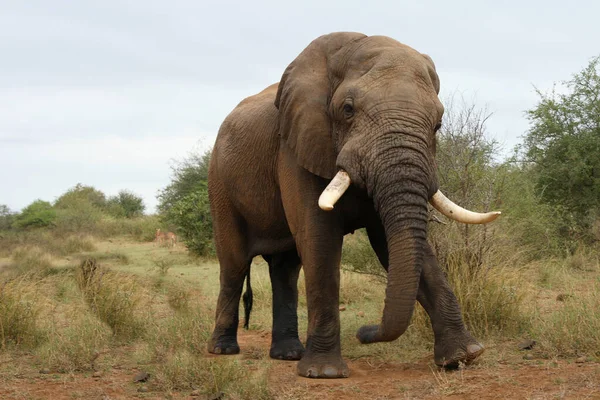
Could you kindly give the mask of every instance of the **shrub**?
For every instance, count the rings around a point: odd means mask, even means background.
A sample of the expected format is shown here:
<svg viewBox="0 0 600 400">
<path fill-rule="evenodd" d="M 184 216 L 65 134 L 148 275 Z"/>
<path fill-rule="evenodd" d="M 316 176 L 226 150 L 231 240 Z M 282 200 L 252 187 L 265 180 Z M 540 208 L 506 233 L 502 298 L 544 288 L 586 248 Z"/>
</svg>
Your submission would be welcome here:
<svg viewBox="0 0 600 400">
<path fill-rule="evenodd" d="M 72 208 L 74 204 L 78 204 L 84 202 L 100 210 L 106 206 L 106 197 L 104 193 L 91 186 L 86 186 L 80 183 L 77 184 L 77 185 L 70 189 L 58 198 L 55 202 L 54 207 L 58 209 L 67 209 Z"/>
<path fill-rule="evenodd" d="M 14 221 L 16 213 L 12 212 L 9 208 L 8 206 L 2 204 L 1 206 L 0 204 L 0 231 L 4 231 L 10 229 Z"/>
<path fill-rule="evenodd" d="M 56 218 L 56 212 L 52 207 L 52 205 L 48 202 L 40 200 L 37 200 L 32 203 L 23 209 L 21 213 L 15 217 L 15 220 L 13 226 L 17 228 L 38 228 L 53 225 Z"/>
<path fill-rule="evenodd" d="M 78 233 L 93 233 L 99 220 L 102 218 L 102 214 L 101 210 L 86 199 L 76 199 L 70 199 L 68 208 L 61 208 L 56 211 L 56 230 L 60 232 L 73 233 L 77 232 Z"/>
<path fill-rule="evenodd" d="M 121 190 L 118 195 L 110 197 L 107 203 L 107 207 L 113 215 L 118 217 L 122 215 L 128 218 L 132 218 L 142 216 L 146 206 L 143 203 L 143 199 L 135 194 L 127 190 Z"/>
<path fill-rule="evenodd" d="M 163 222 L 168 225 L 173 225 L 177 227 L 177 231 L 181 236 L 184 242 L 192 253 L 202 256 L 214 255 L 212 223 L 207 185 L 208 169 L 211 153 L 208 151 L 202 154 L 194 154 L 174 166 L 170 184 L 158 194 L 159 203 L 158 208 Z"/>
<path fill-rule="evenodd" d="M 189 250 L 193 253 L 202 256 L 215 255 L 213 239 L 212 220 L 210 214 L 210 207 L 208 197 L 208 191 L 206 185 L 201 185 L 196 191 L 189 194 L 173 205 L 165 215 L 166 219 L 178 227 L 184 242 Z"/>
<path fill-rule="evenodd" d="M 136 240 L 146 242 L 154 240 L 156 230 L 159 225 L 158 217 L 152 215 L 129 219 L 119 219 L 110 217 L 104 218 L 98 222 L 96 229 L 96 233 L 103 237 L 111 237 L 127 235 L 130 236 Z"/>
</svg>

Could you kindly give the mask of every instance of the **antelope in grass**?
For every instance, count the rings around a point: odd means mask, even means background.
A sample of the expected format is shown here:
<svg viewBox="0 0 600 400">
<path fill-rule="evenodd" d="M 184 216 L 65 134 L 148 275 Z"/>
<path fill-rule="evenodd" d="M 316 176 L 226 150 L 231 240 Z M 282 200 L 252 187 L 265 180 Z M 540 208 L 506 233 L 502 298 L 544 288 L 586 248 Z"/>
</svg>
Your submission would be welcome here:
<svg viewBox="0 0 600 400">
<path fill-rule="evenodd" d="M 157 229 L 155 235 L 155 242 L 161 244 L 165 243 L 166 240 L 166 242 L 168 247 L 172 247 L 176 244 L 177 240 L 177 239 L 176 235 L 172 232 L 161 232 L 161 229 Z"/>
</svg>

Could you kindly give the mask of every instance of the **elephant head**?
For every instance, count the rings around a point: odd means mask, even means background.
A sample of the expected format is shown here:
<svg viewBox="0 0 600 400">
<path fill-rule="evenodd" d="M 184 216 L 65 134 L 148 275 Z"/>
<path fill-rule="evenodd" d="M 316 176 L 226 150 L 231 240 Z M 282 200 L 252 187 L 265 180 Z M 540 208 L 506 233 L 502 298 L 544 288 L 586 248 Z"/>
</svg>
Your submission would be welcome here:
<svg viewBox="0 0 600 400">
<path fill-rule="evenodd" d="M 383 317 L 380 325 L 362 326 L 357 335 L 362 343 L 395 340 L 408 328 L 416 298 L 420 273 L 427 244 L 428 201 L 448 217 L 471 223 L 484 223 L 495 219 L 499 213 L 477 214 L 458 207 L 438 191 L 435 157 L 436 132 L 439 128 L 444 110 L 438 98 L 440 83 L 432 58 L 390 38 L 349 32 L 325 35 L 314 40 L 284 71 L 274 105 L 279 109 L 279 132 L 284 144 L 292 150 L 301 166 L 314 174 L 332 181 L 320 198 L 319 205 L 329 211 L 351 183 L 366 192 L 371 199 L 385 230 L 389 252 L 388 280 Z"/>
</svg>

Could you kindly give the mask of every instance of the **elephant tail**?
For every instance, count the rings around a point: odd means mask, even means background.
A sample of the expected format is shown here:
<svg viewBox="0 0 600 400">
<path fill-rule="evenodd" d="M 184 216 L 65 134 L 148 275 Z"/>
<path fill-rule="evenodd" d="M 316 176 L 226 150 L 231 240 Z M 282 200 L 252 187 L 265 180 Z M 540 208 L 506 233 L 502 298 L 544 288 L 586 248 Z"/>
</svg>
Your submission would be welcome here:
<svg viewBox="0 0 600 400">
<path fill-rule="evenodd" d="M 249 322 L 250 314 L 252 309 L 253 301 L 253 295 L 251 285 L 250 276 L 250 267 L 248 270 L 246 277 L 246 290 L 243 295 L 244 315 L 245 315 L 244 328 L 247 329 L 249 328 Z"/>
</svg>

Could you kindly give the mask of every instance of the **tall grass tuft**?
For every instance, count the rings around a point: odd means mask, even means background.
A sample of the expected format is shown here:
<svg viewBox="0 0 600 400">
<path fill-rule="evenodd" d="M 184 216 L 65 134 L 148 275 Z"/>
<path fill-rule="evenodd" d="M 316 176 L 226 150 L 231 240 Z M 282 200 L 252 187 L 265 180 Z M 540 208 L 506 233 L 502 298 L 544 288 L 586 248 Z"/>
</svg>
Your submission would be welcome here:
<svg viewBox="0 0 600 400">
<path fill-rule="evenodd" d="M 51 255 L 49 254 L 41 248 L 36 246 L 17 247 L 12 254 L 12 262 L 8 270 L 8 275 L 13 277 L 21 275 L 32 275 L 45 276 L 52 273 L 53 264 Z"/>
<path fill-rule="evenodd" d="M 460 304 L 467 328 L 476 336 L 483 337 L 497 334 L 512 335 L 525 331 L 529 326 L 530 318 L 528 312 L 524 309 L 525 289 L 521 283 L 522 279 L 516 270 L 502 266 L 473 268 L 463 259 L 450 257 L 447 261 L 446 270 L 448 280 Z"/>
<path fill-rule="evenodd" d="M 8 346 L 14 345 L 24 347 L 32 347 L 42 342 L 45 336 L 38 325 L 38 317 L 41 311 L 41 308 L 37 300 L 34 282 L 24 279 L 15 279 L 0 285 L 0 346 L 3 350 Z"/>
<path fill-rule="evenodd" d="M 77 270 L 76 279 L 79 287 L 83 294 L 86 301 L 93 312 L 104 322 L 109 326 L 116 337 L 124 339 L 133 339 L 140 336 L 144 331 L 144 316 L 138 308 L 142 300 L 142 296 L 140 292 L 140 286 L 132 275 L 118 274 L 101 267 L 95 259 L 91 258 L 83 261 Z"/>
<path fill-rule="evenodd" d="M 533 336 L 541 343 L 542 348 L 549 356 L 572 357 L 585 355 L 590 356 L 600 357 L 600 285 L 597 280 L 589 291 L 571 292 L 562 302 L 558 302 L 557 308 L 548 313 L 536 315 L 531 331 Z"/>
</svg>

